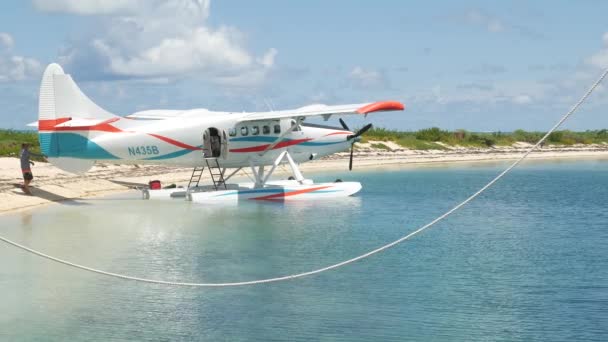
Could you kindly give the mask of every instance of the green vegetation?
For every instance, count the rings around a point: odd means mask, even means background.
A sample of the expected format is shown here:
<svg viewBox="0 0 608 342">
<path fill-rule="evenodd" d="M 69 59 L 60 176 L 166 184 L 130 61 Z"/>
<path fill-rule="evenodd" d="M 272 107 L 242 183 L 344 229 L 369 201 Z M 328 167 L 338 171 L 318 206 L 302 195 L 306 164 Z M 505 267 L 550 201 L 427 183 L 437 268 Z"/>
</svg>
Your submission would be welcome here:
<svg viewBox="0 0 608 342">
<path fill-rule="evenodd" d="M 536 143 L 545 134 L 542 132 L 529 132 L 522 130 L 517 130 L 513 132 L 470 132 L 465 130 L 449 131 L 434 127 L 417 131 L 403 131 L 389 130 L 382 128 L 374 128 L 368 131 L 363 137 L 363 142 L 372 141 L 392 141 L 406 148 L 422 150 L 433 149 L 446 149 L 441 144 L 453 146 L 474 147 L 509 146 L 516 142 Z M 568 130 L 556 131 L 550 135 L 545 144 L 548 145 L 568 145 L 579 144 L 608 143 L 608 130 L 603 129 L 601 130 L 590 130 L 582 132 L 576 132 Z"/>
<path fill-rule="evenodd" d="M 377 141 L 392 141 L 404 147 L 418 150 L 441 149 L 446 149 L 433 141 L 427 141 L 416 138 L 416 132 L 410 132 L 390 130 L 382 128 L 374 128 L 366 132 L 362 137 L 362 142 L 366 142 L 370 140 Z"/>
<path fill-rule="evenodd" d="M 372 128 L 362 136 L 362 142 L 373 141 L 392 141 L 406 148 L 418 150 L 443 150 L 447 148 L 441 144 L 452 146 L 475 147 L 509 146 L 516 142 L 536 143 L 543 136 L 544 132 L 530 132 L 522 130 L 517 130 L 513 132 L 495 132 L 487 133 L 471 132 L 463 130 L 449 131 L 435 127 L 416 131 L 403 131 L 389 130 L 382 128 Z M 551 134 L 547 140 L 545 145 L 562 145 L 608 143 L 608 129 L 590 130 L 582 132 L 576 132 L 568 130 L 557 131 Z M 33 152 L 40 153 L 37 132 L 33 131 L 0 130 L 0 156 L 18 156 L 22 143 L 29 143 Z M 376 143 L 371 146 L 378 149 L 391 150 L 384 143 Z"/>
<path fill-rule="evenodd" d="M 382 143 L 375 143 L 371 144 L 371 147 L 375 149 L 390 150 L 390 148 L 386 145 Z"/>
<path fill-rule="evenodd" d="M 40 153 L 38 139 L 38 135 L 36 131 L 26 131 L 6 130 L 0 129 L 0 156 L 7 156 L 18 157 L 21 147 L 21 143 L 29 143 L 31 152 Z M 33 160 L 43 160 L 40 158 L 32 157 Z"/>
</svg>

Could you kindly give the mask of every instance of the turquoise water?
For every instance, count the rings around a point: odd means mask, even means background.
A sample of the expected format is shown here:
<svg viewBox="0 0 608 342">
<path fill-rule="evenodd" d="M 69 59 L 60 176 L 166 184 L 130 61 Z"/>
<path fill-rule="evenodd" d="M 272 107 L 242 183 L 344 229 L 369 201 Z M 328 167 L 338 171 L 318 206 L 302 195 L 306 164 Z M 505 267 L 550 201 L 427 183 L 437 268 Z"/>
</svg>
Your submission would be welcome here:
<svg viewBox="0 0 608 342">
<path fill-rule="evenodd" d="M 239 288 L 181 288 L 130 282 L 86 273 L 38 258 L 0 243 L 0 340 L 327 340 L 350 341 L 391 340 L 439 341 L 608 341 L 608 161 L 527 163 L 454 216 L 397 247 L 356 264 L 316 276 L 281 283 Z M 160 202 L 138 200 L 136 195 L 70 202 L 16 215 L 0 217 L 0 234 L 50 254 L 113 272 L 169 280 L 212 282 L 251 280 L 306 271 L 353 257 L 401 236 L 441 214 L 496 175 L 505 164 L 470 166 L 465 165 L 401 170 L 342 172 L 315 177 L 320 180 L 359 180 L 365 186 L 359 196 L 341 201 L 285 204 L 249 203 L 234 207 L 192 205 L 180 201 Z"/>
</svg>

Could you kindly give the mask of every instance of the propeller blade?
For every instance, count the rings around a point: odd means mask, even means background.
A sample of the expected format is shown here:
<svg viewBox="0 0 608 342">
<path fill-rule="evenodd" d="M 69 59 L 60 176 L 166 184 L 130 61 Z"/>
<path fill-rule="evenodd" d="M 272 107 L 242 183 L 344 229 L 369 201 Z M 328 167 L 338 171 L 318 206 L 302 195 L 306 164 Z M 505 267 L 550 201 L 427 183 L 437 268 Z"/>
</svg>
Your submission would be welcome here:
<svg viewBox="0 0 608 342">
<path fill-rule="evenodd" d="M 339 117 L 339 121 L 341 125 L 345 130 L 350 131 L 349 127 L 346 124 L 341 117 L 340 119 Z"/>
<path fill-rule="evenodd" d="M 373 126 L 371 123 L 365 126 L 355 134 L 358 136 L 359 136 L 363 134 L 373 127 Z"/>
<path fill-rule="evenodd" d="M 372 128 L 373 125 L 370 123 L 362 128 L 354 134 L 347 137 L 347 140 L 351 140 L 356 138 L 360 136 Z M 353 166 L 353 162 L 354 146 L 355 141 L 354 140 L 351 144 L 350 156 L 349 161 L 349 171 L 352 171 Z M 347 129 L 346 124 L 340 119 L 341 124 Z"/>
<path fill-rule="evenodd" d="M 353 157 L 354 147 L 354 143 L 353 145 L 352 143 L 350 152 L 349 167 L 349 171 L 352 171 L 353 163 Z"/>
<path fill-rule="evenodd" d="M 349 140 L 356 138 L 360 136 L 366 132 L 370 129 L 371 129 L 373 125 L 371 123 L 365 126 L 354 134 L 355 135 L 350 135 L 346 138 Z"/>
</svg>

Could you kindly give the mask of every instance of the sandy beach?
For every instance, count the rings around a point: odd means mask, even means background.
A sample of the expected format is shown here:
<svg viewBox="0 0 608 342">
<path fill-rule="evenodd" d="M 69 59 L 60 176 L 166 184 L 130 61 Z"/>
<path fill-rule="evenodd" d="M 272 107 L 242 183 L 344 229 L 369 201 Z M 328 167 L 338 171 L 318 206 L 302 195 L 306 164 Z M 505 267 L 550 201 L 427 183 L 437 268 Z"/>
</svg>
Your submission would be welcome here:
<svg viewBox="0 0 608 342">
<path fill-rule="evenodd" d="M 125 165 L 99 164 L 84 175 L 75 175 L 60 170 L 48 163 L 37 162 L 33 169 L 35 178 L 32 184 L 33 196 L 25 195 L 18 186 L 22 181 L 18 158 L 0 158 L 0 215 L 61 201 L 102 196 L 126 191 L 136 184 L 147 184 L 149 180 L 158 179 L 165 185 L 174 183 L 180 185 L 187 184 L 192 170 L 188 168 L 179 168 L 155 165 Z M 530 145 L 525 143 L 517 143 L 510 147 L 472 148 L 446 147 L 446 150 L 408 150 L 391 143 L 382 142 L 388 149 L 374 149 L 370 147 L 374 142 L 358 144 L 355 156 L 355 168 L 414 167 L 428 165 L 440 165 L 444 163 L 470 163 L 512 160 L 522 155 Z M 585 145 L 562 147 L 545 147 L 531 154 L 528 159 L 557 159 L 561 158 L 580 159 L 608 159 L 608 144 L 600 145 Z M 301 170 L 305 173 L 309 171 L 332 170 L 348 170 L 348 152 L 333 155 L 323 159 L 301 164 Z M 287 168 L 283 167 L 275 172 L 276 176 L 286 175 Z M 235 180 L 248 178 L 242 172 Z M 208 175 L 204 174 L 202 182 L 206 182 Z"/>
</svg>

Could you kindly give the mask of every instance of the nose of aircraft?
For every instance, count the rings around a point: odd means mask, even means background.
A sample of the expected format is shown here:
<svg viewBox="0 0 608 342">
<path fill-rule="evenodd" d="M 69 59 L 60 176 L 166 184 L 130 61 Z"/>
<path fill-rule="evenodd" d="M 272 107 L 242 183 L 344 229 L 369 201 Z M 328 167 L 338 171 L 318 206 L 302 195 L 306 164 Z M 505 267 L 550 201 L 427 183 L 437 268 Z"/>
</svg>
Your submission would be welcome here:
<svg viewBox="0 0 608 342">
<path fill-rule="evenodd" d="M 370 129 L 372 128 L 372 124 L 371 123 L 366 125 L 355 133 L 355 134 L 347 136 L 347 140 L 357 141 L 356 139 L 360 138 L 362 135 Z"/>
</svg>

